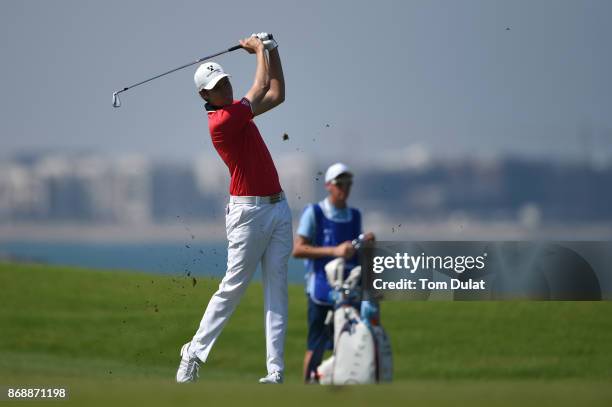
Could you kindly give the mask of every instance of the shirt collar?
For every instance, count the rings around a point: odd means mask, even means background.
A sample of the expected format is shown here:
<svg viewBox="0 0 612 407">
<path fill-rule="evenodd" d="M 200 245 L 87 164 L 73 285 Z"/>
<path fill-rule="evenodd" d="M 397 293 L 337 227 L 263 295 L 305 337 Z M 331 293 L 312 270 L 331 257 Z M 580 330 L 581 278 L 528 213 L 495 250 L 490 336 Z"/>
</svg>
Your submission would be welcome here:
<svg viewBox="0 0 612 407">
<path fill-rule="evenodd" d="M 328 196 L 324 200 L 325 209 L 331 212 L 332 210 L 339 211 L 347 210 L 348 209 L 348 205 L 343 208 L 339 208 L 334 206 L 331 202 Z"/>
<path fill-rule="evenodd" d="M 342 221 L 350 221 L 352 218 L 352 213 L 349 209 L 348 205 L 344 208 L 338 208 L 333 205 L 330 201 L 328 197 L 319 203 L 322 208 L 323 212 L 328 219 L 338 219 L 338 217 L 342 218 L 341 222 Z"/>
<path fill-rule="evenodd" d="M 207 102 L 205 105 L 205 110 L 208 112 L 212 112 L 216 111 L 220 109 L 220 107 L 216 106 L 213 105 Z"/>
</svg>

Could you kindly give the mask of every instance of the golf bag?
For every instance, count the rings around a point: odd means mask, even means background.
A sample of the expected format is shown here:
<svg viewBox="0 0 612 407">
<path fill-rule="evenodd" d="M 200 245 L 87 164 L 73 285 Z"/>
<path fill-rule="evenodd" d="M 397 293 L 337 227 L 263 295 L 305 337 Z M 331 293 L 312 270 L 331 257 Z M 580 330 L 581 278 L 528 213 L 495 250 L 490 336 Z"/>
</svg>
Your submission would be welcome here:
<svg viewBox="0 0 612 407">
<path fill-rule="evenodd" d="M 393 368 L 391 345 L 389 339 L 379 321 L 379 312 L 378 305 L 372 301 L 362 301 L 362 290 L 359 284 L 361 277 L 361 265 L 352 269 L 345 280 L 344 273 L 345 262 L 343 258 L 338 258 L 329 262 L 325 267 L 326 274 L 334 296 L 334 311 L 329 313 L 326 322 L 327 326 L 334 319 L 333 343 L 334 343 L 333 355 L 321 363 L 317 369 L 317 376 L 321 384 L 333 384 L 337 385 L 352 384 L 365 384 L 391 381 Z M 360 242 L 354 242 L 357 248 Z"/>
</svg>

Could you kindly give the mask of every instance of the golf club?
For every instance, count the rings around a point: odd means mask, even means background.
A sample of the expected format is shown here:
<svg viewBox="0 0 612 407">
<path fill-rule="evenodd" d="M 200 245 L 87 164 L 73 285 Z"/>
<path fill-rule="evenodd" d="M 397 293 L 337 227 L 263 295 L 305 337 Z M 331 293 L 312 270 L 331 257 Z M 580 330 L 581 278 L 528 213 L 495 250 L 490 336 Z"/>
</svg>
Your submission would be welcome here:
<svg viewBox="0 0 612 407">
<path fill-rule="evenodd" d="M 124 88 L 120 90 L 113 93 L 113 107 L 117 108 L 121 106 L 121 102 L 119 98 L 119 94 L 133 88 L 151 81 L 158 78 L 193 65 L 215 57 L 220 55 L 234 51 L 242 48 L 239 44 L 223 51 L 204 57 L 200 58 L 197 60 L 173 69 L 140 82 Z M 269 34 L 269 39 L 273 38 L 272 34 Z"/>
</svg>

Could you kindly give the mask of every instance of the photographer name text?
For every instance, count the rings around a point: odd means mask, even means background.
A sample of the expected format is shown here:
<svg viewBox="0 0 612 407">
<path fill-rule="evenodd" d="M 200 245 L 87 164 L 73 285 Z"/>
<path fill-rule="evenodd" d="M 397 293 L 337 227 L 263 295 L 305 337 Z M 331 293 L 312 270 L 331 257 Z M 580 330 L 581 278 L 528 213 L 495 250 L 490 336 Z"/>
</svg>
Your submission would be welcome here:
<svg viewBox="0 0 612 407">
<path fill-rule="evenodd" d="M 484 279 L 464 279 L 452 278 L 448 281 L 436 281 L 429 278 L 419 278 L 414 274 L 420 271 L 436 270 L 443 273 L 460 275 L 467 271 L 483 271 L 486 266 L 487 253 L 477 256 L 435 256 L 422 253 L 418 255 L 411 255 L 407 253 L 397 253 L 393 256 L 376 256 L 372 258 L 372 270 L 374 274 L 383 277 L 388 277 L 392 273 L 397 277 L 398 272 L 410 273 L 410 278 L 376 278 L 372 280 L 372 288 L 378 290 L 486 290 Z"/>
</svg>

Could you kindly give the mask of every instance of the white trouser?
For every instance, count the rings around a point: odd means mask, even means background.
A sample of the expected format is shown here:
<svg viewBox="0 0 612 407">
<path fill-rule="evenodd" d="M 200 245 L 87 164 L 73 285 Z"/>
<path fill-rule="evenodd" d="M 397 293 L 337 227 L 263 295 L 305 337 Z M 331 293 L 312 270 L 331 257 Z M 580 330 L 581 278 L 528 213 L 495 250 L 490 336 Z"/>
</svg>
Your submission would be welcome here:
<svg viewBox="0 0 612 407">
<path fill-rule="evenodd" d="M 288 299 L 287 282 L 288 260 L 292 250 L 292 227 L 291 214 L 286 200 L 273 204 L 229 204 L 226 213 L 226 226 L 228 242 L 228 256 L 227 271 L 218 288 L 212 297 L 205 311 L 199 327 L 191 342 L 191 351 L 204 363 L 212 347 L 240 300 L 256 270 L 257 265 L 261 260 L 264 294 L 264 318 L 267 356 L 266 361 L 268 373 L 284 370 L 284 346 L 288 314 Z"/>
</svg>

